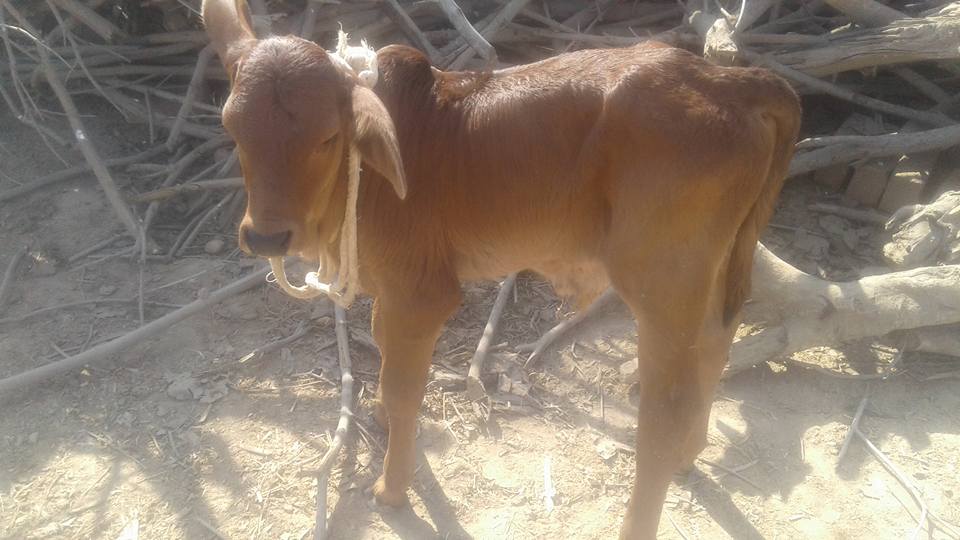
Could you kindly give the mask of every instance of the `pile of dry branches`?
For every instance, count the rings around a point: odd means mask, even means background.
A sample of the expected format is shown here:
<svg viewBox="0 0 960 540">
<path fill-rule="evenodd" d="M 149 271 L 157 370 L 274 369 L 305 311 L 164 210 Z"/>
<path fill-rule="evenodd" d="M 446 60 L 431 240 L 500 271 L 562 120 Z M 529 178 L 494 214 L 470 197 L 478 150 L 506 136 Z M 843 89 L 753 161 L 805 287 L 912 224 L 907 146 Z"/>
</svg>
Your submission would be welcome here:
<svg viewBox="0 0 960 540">
<path fill-rule="evenodd" d="M 622 47 L 651 38 L 699 51 L 720 64 L 759 64 L 782 74 L 806 94 L 822 94 L 853 103 L 856 111 L 804 142 L 790 172 L 795 175 L 815 171 L 818 180 L 864 204 L 890 212 L 903 205 L 919 203 L 939 150 L 960 143 L 960 129 L 951 118 L 960 88 L 960 4 L 940 1 L 908 2 L 756 0 L 648 2 L 561 0 L 448 0 L 328 2 L 324 1 L 250 0 L 257 33 L 298 33 L 330 47 L 339 26 L 375 45 L 406 43 L 422 49 L 436 65 L 448 69 L 490 69 L 588 47 Z M 235 157 L 218 121 L 224 74 L 207 44 L 198 16 L 199 0 L 42 0 L 27 5 L 1 0 L 0 29 L 5 59 L 0 87 L 4 102 L 19 120 L 35 128 L 55 154 L 78 145 L 86 163 L 0 194 L 0 203 L 92 169 L 132 240 L 143 254 L 175 256 L 185 250 L 216 214 L 225 214 L 220 223 L 230 223 L 242 205 Z M 146 124 L 153 147 L 128 158 L 102 159 L 98 142 L 86 135 L 77 102 L 95 111 L 104 105 L 116 109 L 128 121 Z M 161 238 L 151 227 L 163 202 L 188 193 L 187 215 L 175 216 L 188 227 L 173 238 Z M 169 164 L 120 191 L 110 173 L 120 166 L 143 172 L 139 162 L 160 157 Z M 70 125 L 44 108 L 52 89 Z M 228 190 L 226 196 L 212 197 L 203 191 Z"/>
<path fill-rule="evenodd" d="M 960 2 L 924 1 L 883 3 L 867 0 L 749 0 L 665 2 L 558 0 L 416 0 L 312 1 L 250 0 L 254 24 L 259 35 L 295 33 L 331 47 L 340 25 L 354 36 L 365 38 L 376 46 L 401 42 L 417 47 L 444 69 L 494 69 L 581 48 L 628 46 L 651 38 L 700 52 L 719 64 L 765 66 L 793 82 L 819 118 L 810 122 L 790 171 L 793 176 L 811 173 L 818 182 L 871 209 L 853 217 L 875 223 L 885 220 L 885 214 L 960 183 L 955 156 L 946 150 L 960 143 L 960 126 L 953 120 L 960 97 Z M 243 204 L 235 150 L 220 126 L 219 105 L 224 95 L 224 74 L 205 38 L 198 15 L 199 0 L 45 0 L 24 4 L 0 0 L 0 34 L 4 59 L 0 73 L 0 96 L 15 118 L 36 130 L 57 157 L 79 149 L 83 162 L 0 193 L 0 204 L 92 171 L 126 232 L 71 257 L 76 261 L 103 261 L 102 250 L 114 248 L 108 257 L 135 256 L 143 265 L 154 259 L 169 260 L 190 249 L 203 229 L 233 227 Z M 143 125 L 148 144 L 132 155 L 103 158 L 104 148 L 84 126 L 85 115 L 102 113 L 112 108 L 127 121 Z M 785 276 L 781 267 L 761 251 L 759 276 Z M 764 355 L 790 353 L 779 334 L 746 364 Z M 926 324 L 922 316 L 913 326 L 955 322 L 960 318 L 940 313 Z M 114 174 L 137 178 L 118 187 Z M 936 187 L 931 177 L 938 173 L 948 179 Z M 843 112 L 824 116 L 823 110 Z"/>
</svg>

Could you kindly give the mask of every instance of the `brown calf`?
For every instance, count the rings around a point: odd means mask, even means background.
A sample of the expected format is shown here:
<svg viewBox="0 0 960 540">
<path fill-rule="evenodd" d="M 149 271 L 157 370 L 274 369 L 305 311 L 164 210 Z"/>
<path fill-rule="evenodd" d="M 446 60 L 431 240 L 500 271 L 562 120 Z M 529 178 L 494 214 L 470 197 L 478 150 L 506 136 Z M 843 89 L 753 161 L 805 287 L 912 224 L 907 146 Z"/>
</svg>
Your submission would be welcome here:
<svg viewBox="0 0 960 540">
<path fill-rule="evenodd" d="M 240 230 L 241 247 L 260 256 L 296 255 L 316 261 L 322 254 L 337 262 L 339 234 L 347 196 L 347 155 L 353 143 L 364 161 L 358 208 L 359 277 L 362 290 L 374 297 L 373 334 L 383 355 L 375 418 L 390 431 L 383 472 L 373 488 L 378 501 L 401 506 L 414 473 L 415 428 L 435 341 L 461 300 L 460 283 L 532 268 L 584 304 L 611 283 L 635 315 L 638 327 L 641 389 L 635 481 L 620 538 L 654 538 L 667 487 L 674 472 L 690 465 L 703 447 L 712 398 L 747 293 L 754 246 L 773 209 L 792 153 L 800 117 L 797 97 L 784 81 L 760 69 L 718 68 L 687 52 L 652 43 L 621 49 L 581 51 L 498 72 L 439 72 L 415 49 L 393 45 L 378 51 L 381 78 L 372 92 L 335 65 L 319 45 L 291 36 L 254 39 L 242 0 L 205 0 L 203 10 L 208 32 L 230 76 L 232 90 L 223 110 L 223 123 L 238 144 L 249 202 Z"/>
</svg>

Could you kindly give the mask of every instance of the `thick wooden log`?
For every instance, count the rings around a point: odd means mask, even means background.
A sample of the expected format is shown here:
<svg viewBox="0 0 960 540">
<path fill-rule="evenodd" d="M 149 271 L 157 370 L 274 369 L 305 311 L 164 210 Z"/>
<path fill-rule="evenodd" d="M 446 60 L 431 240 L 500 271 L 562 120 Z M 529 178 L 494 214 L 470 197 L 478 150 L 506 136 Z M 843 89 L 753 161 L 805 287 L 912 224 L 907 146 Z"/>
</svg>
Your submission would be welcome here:
<svg viewBox="0 0 960 540">
<path fill-rule="evenodd" d="M 852 282 L 832 282 L 801 272 L 759 244 L 754 260 L 752 303 L 747 306 L 746 319 L 761 329 L 751 335 L 739 338 L 732 347 L 727 373 L 737 372 L 774 358 L 783 357 L 817 346 L 836 346 L 872 336 L 882 336 L 894 331 L 960 323 L 960 265 L 928 267 L 863 278 Z"/>
<path fill-rule="evenodd" d="M 960 3 L 951 3 L 934 15 L 921 19 L 902 19 L 877 28 L 860 31 L 839 33 L 828 37 L 830 45 L 777 55 L 776 60 L 781 64 L 814 76 L 824 76 L 846 71 L 929 60 L 948 60 L 960 58 Z"/>
</svg>

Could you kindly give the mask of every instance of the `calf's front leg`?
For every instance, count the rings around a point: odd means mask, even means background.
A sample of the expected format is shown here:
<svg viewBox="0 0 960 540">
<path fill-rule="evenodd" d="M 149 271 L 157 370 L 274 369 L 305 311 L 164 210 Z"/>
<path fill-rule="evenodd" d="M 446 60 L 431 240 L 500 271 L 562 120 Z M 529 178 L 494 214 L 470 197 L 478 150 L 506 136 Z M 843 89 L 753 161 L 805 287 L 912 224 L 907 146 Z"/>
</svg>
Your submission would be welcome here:
<svg viewBox="0 0 960 540">
<path fill-rule="evenodd" d="M 381 371 L 375 415 L 379 423 L 389 430 L 388 443 L 384 464 L 383 473 L 374 485 L 373 493 L 379 503 L 391 506 L 400 506 L 408 502 L 406 491 L 412 481 L 415 468 L 415 440 L 417 416 L 422 400 L 435 344 L 445 322 L 459 305 L 460 297 L 458 284 L 440 289 L 434 282 L 430 291 L 422 291 L 416 295 L 406 292 L 416 288 L 405 288 L 403 293 L 394 293 L 378 296 L 374 304 L 372 320 L 372 332 L 381 352 Z"/>
</svg>

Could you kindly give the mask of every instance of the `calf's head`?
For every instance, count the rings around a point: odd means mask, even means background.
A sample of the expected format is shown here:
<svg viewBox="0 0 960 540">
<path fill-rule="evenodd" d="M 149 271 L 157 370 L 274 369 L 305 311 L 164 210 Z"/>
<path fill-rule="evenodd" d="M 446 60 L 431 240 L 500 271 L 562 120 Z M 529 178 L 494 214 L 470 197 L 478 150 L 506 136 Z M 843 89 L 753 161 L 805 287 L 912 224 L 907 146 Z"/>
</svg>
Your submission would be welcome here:
<svg viewBox="0 0 960 540">
<path fill-rule="evenodd" d="M 405 197 L 406 186 L 395 128 L 387 111 L 373 91 L 358 84 L 357 77 L 332 61 L 325 50 L 313 42 L 291 36 L 255 38 L 245 0 L 204 0 L 202 9 L 205 28 L 229 76 L 231 92 L 223 107 L 223 124 L 237 144 L 248 202 L 239 233 L 240 247 L 249 253 L 266 257 L 296 254 L 312 259 L 318 255 L 322 220 L 334 206 L 345 202 L 332 200 L 337 187 L 347 181 L 348 152 L 355 148 L 368 172 L 364 177 L 377 176 L 389 181 L 399 198 Z M 341 215 L 342 209 L 330 215 Z"/>
</svg>

